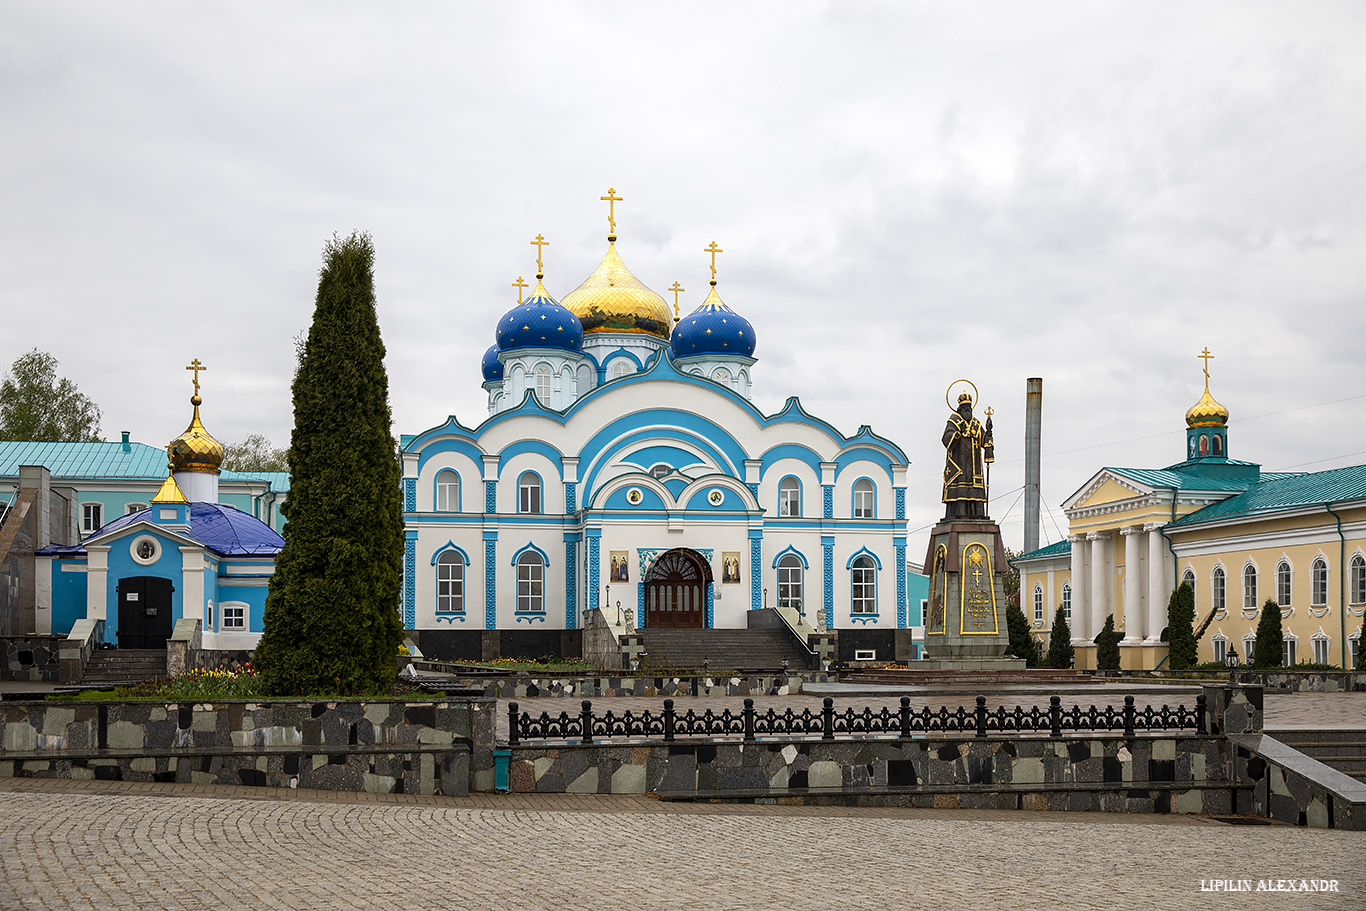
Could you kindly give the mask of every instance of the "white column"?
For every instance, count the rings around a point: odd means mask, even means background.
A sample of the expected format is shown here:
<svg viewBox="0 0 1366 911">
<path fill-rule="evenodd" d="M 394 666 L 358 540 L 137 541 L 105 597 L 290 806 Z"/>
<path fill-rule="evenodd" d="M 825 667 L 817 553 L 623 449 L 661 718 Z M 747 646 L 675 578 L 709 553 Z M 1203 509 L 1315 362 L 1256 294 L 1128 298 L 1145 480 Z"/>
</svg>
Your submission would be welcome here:
<svg viewBox="0 0 1366 911">
<path fill-rule="evenodd" d="M 87 545 L 87 600 L 86 619 L 108 621 L 107 603 L 108 567 L 109 545 L 97 546 Z"/>
<path fill-rule="evenodd" d="M 1072 642 L 1074 646 L 1083 644 L 1087 641 L 1084 634 L 1087 623 L 1087 607 L 1086 562 L 1088 549 L 1086 539 L 1081 535 L 1071 535 L 1068 539 L 1071 544 L 1071 573 L 1070 584 L 1071 588 L 1072 630 Z"/>
<path fill-rule="evenodd" d="M 1087 632 L 1087 644 L 1091 643 L 1103 627 L 1107 610 L 1107 588 L 1108 576 L 1113 573 L 1113 565 L 1108 558 L 1107 542 L 1109 537 L 1109 532 L 1094 532 L 1087 535 L 1090 554 L 1090 601 L 1089 608 L 1090 626 Z"/>
<path fill-rule="evenodd" d="M 1148 538 L 1148 580 L 1146 596 L 1147 620 L 1144 645 L 1159 645 L 1161 631 L 1166 625 L 1166 609 L 1171 590 L 1167 568 L 1167 552 L 1166 541 L 1161 532 L 1162 523 L 1150 523 L 1143 526 Z"/>
<path fill-rule="evenodd" d="M 1125 573 L 1123 606 L 1125 621 L 1124 644 L 1139 644 L 1145 636 L 1146 609 L 1143 600 L 1143 582 L 1141 562 L 1142 539 L 1142 529 L 1139 525 L 1121 529 L 1125 544 Z"/>
</svg>

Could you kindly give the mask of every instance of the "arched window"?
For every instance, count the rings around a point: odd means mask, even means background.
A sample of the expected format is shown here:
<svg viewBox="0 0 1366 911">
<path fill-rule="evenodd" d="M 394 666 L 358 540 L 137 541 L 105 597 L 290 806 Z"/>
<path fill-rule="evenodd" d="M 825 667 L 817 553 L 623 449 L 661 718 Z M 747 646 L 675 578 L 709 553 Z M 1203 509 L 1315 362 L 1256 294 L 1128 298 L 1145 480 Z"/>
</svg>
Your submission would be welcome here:
<svg viewBox="0 0 1366 911">
<path fill-rule="evenodd" d="M 1291 606 L 1291 585 L 1292 577 L 1291 568 L 1288 562 L 1283 560 L 1276 566 L 1276 592 L 1277 604 L 1283 609 Z"/>
<path fill-rule="evenodd" d="M 517 613 L 544 613 L 544 566 L 541 556 L 533 550 L 527 550 L 517 560 L 518 590 Z"/>
<path fill-rule="evenodd" d="M 1353 556 L 1350 563 L 1350 581 L 1351 603 L 1356 604 L 1366 603 L 1366 558 L 1358 554 Z"/>
<path fill-rule="evenodd" d="M 1243 582 L 1243 607 L 1250 610 L 1258 609 L 1258 574 L 1255 566 L 1249 563 L 1244 568 L 1242 576 Z"/>
<path fill-rule="evenodd" d="M 1222 633 L 1218 633 L 1211 641 L 1213 656 L 1214 661 L 1222 664 L 1226 661 L 1227 655 L 1228 640 L 1224 637 Z"/>
<path fill-rule="evenodd" d="M 797 517 L 801 515 L 800 496 L 800 483 L 797 478 L 789 476 L 781 479 L 779 483 L 779 515 L 783 517 Z"/>
<path fill-rule="evenodd" d="M 618 379 L 629 375 L 633 373 L 632 366 L 628 360 L 624 358 L 619 358 L 613 363 L 612 372 L 612 379 Z"/>
<path fill-rule="evenodd" d="M 1297 649 L 1297 637 L 1292 633 L 1288 631 L 1284 634 L 1283 643 L 1282 665 L 1288 667 L 1292 666 L 1298 662 Z"/>
<path fill-rule="evenodd" d="M 873 482 L 867 478 L 861 478 L 854 484 L 853 493 L 853 518 L 875 518 L 875 488 Z"/>
<path fill-rule="evenodd" d="M 1183 584 L 1189 585 L 1192 593 L 1193 605 L 1195 601 L 1196 577 L 1192 569 L 1187 569 L 1183 575 L 1182 580 Z"/>
<path fill-rule="evenodd" d="M 552 389 L 552 372 L 549 366 L 543 364 L 536 367 L 534 371 L 536 396 L 541 403 L 545 404 L 550 402 Z"/>
<path fill-rule="evenodd" d="M 1331 639 L 1320 628 L 1311 639 L 1311 643 L 1314 663 L 1319 664 L 1330 664 L 1330 647 Z"/>
<path fill-rule="evenodd" d="M 464 561 L 458 552 L 449 550 L 439 555 L 437 562 L 437 605 L 436 609 L 438 613 L 462 613 L 464 609 Z"/>
<path fill-rule="evenodd" d="M 860 556 L 852 563 L 852 614 L 876 614 L 876 568 L 873 560 L 867 556 Z"/>
<path fill-rule="evenodd" d="M 1311 566 L 1311 605 L 1318 607 L 1326 606 L 1328 601 L 1328 569 L 1326 561 L 1322 558 L 1316 558 Z"/>
<path fill-rule="evenodd" d="M 1063 610 L 1065 619 L 1069 626 L 1072 622 L 1072 589 L 1069 583 L 1064 583 L 1061 590 L 1061 606 Z"/>
<path fill-rule="evenodd" d="M 460 510 L 459 479 L 458 473 L 450 469 L 444 469 L 438 473 L 436 481 L 436 511 L 458 512 Z"/>
<path fill-rule="evenodd" d="M 1255 649 L 1256 635 L 1252 630 L 1249 630 L 1242 639 L 1243 649 L 1243 662 L 1246 664 L 1251 664 Z"/>
<path fill-rule="evenodd" d="M 788 553 L 779 559 L 777 570 L 778 586 L 778 603 L 780 607 L 800 608 L 802 604 L 802 596 L 803 574 L 801 560 L 796 554 Z"/>
<path fill-rule="evenodd" d="M 1216 457 L 1223 457 L 1223 439 L 1221 435 L 1215 434 L 1212 440 L 1212 454 Z"/>
<path fill-rule="evenodd" d="M 1042 623 L 1044 618 L 1044 594 L 1042 586 L 1036 583 L 1033 592 L 1033 609 L 1034 621 L 1037 623 Z"/>
<path fill-rule="evenodd" d="M 519 499 L 519 513 L 538 514 L 542 512 L 541 479 L 535 472 L 527 471 L 521 474 L 518 481 Z"/>
<path fill-rule="evenodd" d="M 1348 667 L 1355 667 L 1358 659 L 1361 636 L 1361 627 L 1359 627 L 1348 639 L 1349 651 L 1348 660 Z"/>
<path fill-rule="evenodd" d="M 1224 568 L 1217 566 L 1212 570 L 1211 581 L 1211 607 L 1217 611 L 1224 611 L 1226 607 L 1226 578 Z"/>
<path fill-rule="evenodd" d="M 728 370 L 722 368 L 718 368 L 713 372 L 712 379 L 716 382 L 725 385 L 729 385 L 731 381 L 731 376 Z"/>
</svg>

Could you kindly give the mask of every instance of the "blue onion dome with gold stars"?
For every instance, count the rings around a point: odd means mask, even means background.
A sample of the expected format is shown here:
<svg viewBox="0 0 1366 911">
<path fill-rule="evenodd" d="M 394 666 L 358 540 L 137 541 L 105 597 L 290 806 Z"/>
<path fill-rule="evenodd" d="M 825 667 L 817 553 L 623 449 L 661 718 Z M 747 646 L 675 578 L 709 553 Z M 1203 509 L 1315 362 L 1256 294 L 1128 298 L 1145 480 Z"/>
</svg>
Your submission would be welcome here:
<svg viewBox="0 0 1366 911">
<path fill-rule="evenodd" d="M 676 358 L 707 354 L 738 355 L 751 358 L 757 341 L 754 329 L 748 320 L 733 311 L 720 299 L 713 282 L 710 292 L 702 304 L 690 314 L 682 318 L 673 331 L 671 342 L 671 354 Z"/>
<path fill-rule="evenodd" d="M 531 348 L 556 348 L 576 352 L 581 352 L 583 328 L 578 318 L 549 295 L 539 276 L 532 294 L 502 317 L 497 324 L 496 335 L 497 349 L 502 352 Z"/>
<path fill-rule="evenodd" d="M 498 345 L 494 344 L 487 349 L 483 356 L 481 366 L 484 382 L 496 382 L 504 379 L 504 367 L 498 357 L 499 349 Z"/>
</svg>

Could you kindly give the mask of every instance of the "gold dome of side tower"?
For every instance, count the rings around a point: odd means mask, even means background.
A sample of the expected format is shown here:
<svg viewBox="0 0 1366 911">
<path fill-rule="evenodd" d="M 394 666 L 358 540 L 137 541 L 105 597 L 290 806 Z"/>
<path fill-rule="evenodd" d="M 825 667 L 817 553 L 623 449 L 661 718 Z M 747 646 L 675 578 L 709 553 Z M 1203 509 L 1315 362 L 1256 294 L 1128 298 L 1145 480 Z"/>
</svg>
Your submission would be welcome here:
<svg viewBox="0 0 1366 911">
<path fill-rule="evenodd" d="M 1229 410 L 1213 398 L 1209 390 L 1209 382 L 1208 359 L 1213 357 L 1206 347 L 1199 357 L 1206 360 L 1204 371 L 1205 379 L 1205 386 L 1203 394 L 1199 401 L 1186 412 L 1186 424 L 1191 427 L 1225 426 L 1229 419 Z"/>
<path fill-rule="evenodd" d="M 167 450 L 172 473 L 188 472 L 212 474 L 219 474 L 224 455 L 224 446 L 206 430 L 200 418 L 199 409 L 202 400 L 199 394 L 198 372 L 207 369 L 196 357 L 186 369 L 194 371 L 194 394 L 190 400 L 194 410 L 191 421 L 187 429 L 168 444 Z"/>
<path fill-rule="evenodd" d="M 668 340 L 672 326 L 672 315 L 666 301 L 632 274 L 615 249 L 616 238 L 614 212 L 614 202 L 621 201 L 612 188 L 602 200 L 609 202 L 609 247 L 598 268 L 577 288 L 562 299 L 561 304 L 579 319 L 585 334 L 597 332 L 619 332 L 648 334 Z"/>
<path fill-rule="evenodd" d="M 1208 360 L 1213 357 L 1206 346 L 1199 356 L 1204 362 L 1205 388 L 1200 400 L 1186 412 L 1187 434 L 1187 460 L 1228 459 L 1227 425 L 1229 418 L 1228 409 L 1214 399 L 1209 390 L 1209 375 Z"/>
</svg>

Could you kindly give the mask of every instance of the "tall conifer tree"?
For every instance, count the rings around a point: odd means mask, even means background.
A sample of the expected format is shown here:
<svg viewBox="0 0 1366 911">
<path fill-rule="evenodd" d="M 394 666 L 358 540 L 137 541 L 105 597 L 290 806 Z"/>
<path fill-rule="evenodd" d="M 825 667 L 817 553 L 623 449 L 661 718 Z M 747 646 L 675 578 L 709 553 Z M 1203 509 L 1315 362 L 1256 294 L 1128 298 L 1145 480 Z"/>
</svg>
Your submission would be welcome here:
<svg viewBox="0 0 1366 911">
<path fill-rule="evenodd" d="M 285 543 L 269 585 L 262 637 L 255 657 L 267 692 L 273 695 L 386 694 L 396 675 L 396 655 L 403 636 L 398 612 L 402 572 L 403 530 L 400 469 L 392 436 L 383 345 L 377 323 L 373 279 L 374 248 L 370 236 L 356 232 L 344 239 L 336 236 L 325 245 L 312 325 L 301 351 L 293 385 L 294 427 L 288 452 L 292 488 L 282 510 L 289 520 L 283 531 Z"/>
<path fill-rule="evenodd" d="M 1075 653 L 1074 647 L 1071 643 L 1071 632 L 1063 609 L 1060 605 L 1055 612 L 1055 618 L 1052 626 L 1048 648 L 1044 663 L 1047 667 L 1064 669 L 1071 668 Z"/>
<path fill-rule="evenodd" d="M 1107 670 L 1119 670 L 1121 663 L 1121 658 L 1118 646 L 1119 638 L 1115 627 L 1114 614 L 1108 614 L 1097 643 L 1097 650 L 1096 665 L 1098 669 Z"/>
<path fill-rule="evenodd" d="M 1268 668 L 1282 666 L 1284 659 L 1284 638 L 1282 624 L 1281 608 L 1275 600 L 1268 599 L 1262 609 L 1257 629 L 1252 658 L 1252 667 L 1257 668 Z"/>
<path fill-rule="evenodd" d="M 1195 609 L 1193 589 L 1189 583 L 1183 581 L 1173 592 L 1169 599 L 1168 618 L 1169 667 L 1174 670 L 1192 669 L 1198 661 L 1197 644 L 1194 628 Z"/>
</svg>

